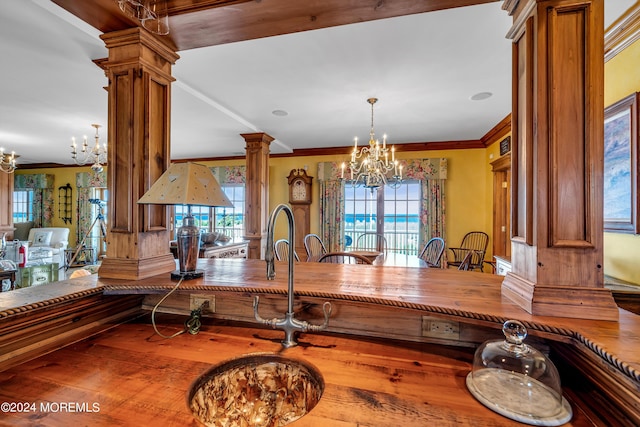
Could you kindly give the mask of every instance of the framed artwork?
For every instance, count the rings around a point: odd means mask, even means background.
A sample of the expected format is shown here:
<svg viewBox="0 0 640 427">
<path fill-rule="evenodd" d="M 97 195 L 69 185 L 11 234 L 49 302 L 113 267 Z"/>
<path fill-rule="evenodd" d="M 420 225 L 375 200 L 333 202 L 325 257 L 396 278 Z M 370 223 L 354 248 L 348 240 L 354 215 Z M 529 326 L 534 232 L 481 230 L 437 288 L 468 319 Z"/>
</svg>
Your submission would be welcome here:
<svg viewBox="0 0 640 427">
<path fill-rule="evenodd" d="M 637 193 L 638 185 L 638 102 L 639 94 L 635 93 L 610 106 L 605 109 L 604 134 L 604 146 L 603 205 L 604 231 L 608 232 L 639 233 L 639 210 Z"/>
</svg>

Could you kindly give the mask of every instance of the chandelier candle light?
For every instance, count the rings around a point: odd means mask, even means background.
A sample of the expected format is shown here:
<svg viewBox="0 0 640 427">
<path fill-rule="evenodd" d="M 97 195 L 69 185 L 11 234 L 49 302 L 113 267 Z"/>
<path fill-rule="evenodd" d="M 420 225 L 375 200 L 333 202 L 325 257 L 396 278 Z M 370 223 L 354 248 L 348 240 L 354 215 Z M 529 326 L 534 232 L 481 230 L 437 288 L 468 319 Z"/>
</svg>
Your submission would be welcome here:
<svg viewBox="0 0 640 427">
<path fill-rule="evenodd" d="M 89 163 L 92 164 L 91 169 L 95 172 L 101 172 L 103 169 L 103 164 L 106 164 L 107 158 L 107 147 L 105 143 L 100 147 L 99 140 L 99 129 L 101 126 L 97 124 L 90 125 L 96 129 L 95 138 L 95 144 L 93 148 L 89 149 L 86 134 L 83 138 L 82 148 L 79 159 L 78 156 L 77 147 L 75 137 L 72 137 L 71 152 L 73 160 L 79 165 L 85 165 Z"/>
<path fill-rule="evenodd" d="M 7 173 L 13 173 L 16 168 L 16 156 L 14 151 L 12 151 L 10 156 L 4 154 L 4 148 L 0 148 L 0 171 Z"/>
<path fill-rule="evenodd" d="M 372 190 L 384 185 L 388 185 L 394 188 L 398 187 L 402 181 L 402 167 L 395 158 L 395 147 L 387 148 L 387 134 L 383 135 L 383 141 L 381 146 L 379 140 L 375 139 L 374 129 L 373 106 L 379 100 L 376 98 L 370 98 L 366 101 L 371 105 L 371 125 L 369 145 L 363 147 L 358 153 L 358 138 L 354 137 L 354 148 L 348 166 L 350 170 L 350 180 L 354 186 L 365 185 L 363 186 Z M 344 179 L 345 171 L 347 164 L 343 162 L 341 166 L 341 179 Z M 387 173 L 393 170 L 393 175 L 387 179 Z M 391 160 L 389 160 L 389 151 L 391 154 Z M 361 163 L 357 161 L 362 158 Z"/>
</svg>

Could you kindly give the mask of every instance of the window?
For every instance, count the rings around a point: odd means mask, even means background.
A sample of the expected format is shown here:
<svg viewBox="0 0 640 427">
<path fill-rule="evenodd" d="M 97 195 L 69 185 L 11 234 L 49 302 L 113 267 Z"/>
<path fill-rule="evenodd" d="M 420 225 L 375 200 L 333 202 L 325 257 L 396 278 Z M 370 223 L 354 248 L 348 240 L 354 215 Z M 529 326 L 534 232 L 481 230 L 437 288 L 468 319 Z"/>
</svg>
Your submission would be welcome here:
<svg viewBox="0 0 640 427">
<path fill-rule="evenodd" d="M 244 184 L 230 184 L 222 186 L 223 191 L 232 203 L 234 207 L 220 207 L 214 208 L 215 218 L 214 231 L 221 232 L 235 240 L 239 240 L 243 238 L 244 230 L 245 189 Z"/>
<path fill-rule="evenodd" d="M 32 221 L 34 220 L 33 204 L 34 202 L 34 190 L 17 190 L 13 192 L 13 223 Z"/>
<path fill-rule="evenodd" d="M 191 213 L 195 220 L 195 225 L 203 232 L 209 232 L 214 231 L 223 233 L 232 239 L 242 239 L 244 232 L 244 217 L 245 189 L 244 184 L 226 184 L 228 185 L 220 185 L 225 194 L 232 203 L 234 207 L 219 207 L 191 206 Z M 187 214 L 187 205 L 175 205 L 174 235 L 178 228 L 182 226 L 183 217 Z"/>
<path fill-rule="evenodd" d="M 350 239 L 353 245 L 359 235 L 365 233 L 375 233 L 384 235 L 387 241 L 387 252 L 393 252 L 414 255 L 418 253 L 420 225 L 419 217 L 421 200 L 421 186 L 419 180 L 404 181 L 397 189 L 386 186 L 375 191 L 362 187 L 355 188 L 348 184 L 345 187 L 345 225 L 346 243 L 348 247 Z"/>
</svg>

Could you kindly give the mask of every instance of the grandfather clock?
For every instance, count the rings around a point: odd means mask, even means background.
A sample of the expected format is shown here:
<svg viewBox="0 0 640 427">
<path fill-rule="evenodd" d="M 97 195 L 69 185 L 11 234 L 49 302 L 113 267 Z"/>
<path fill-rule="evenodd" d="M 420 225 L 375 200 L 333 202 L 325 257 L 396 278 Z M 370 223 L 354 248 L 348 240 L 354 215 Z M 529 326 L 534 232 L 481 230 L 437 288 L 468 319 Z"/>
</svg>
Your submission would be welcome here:
<svg viewBox="0 0 640 427">
<path fill-rule="evenodd" d="M 311 187 L 313 177 L 307 175 L 306 170 L 302 169 L 293 169 L 287 178 L 289 186 L 289 202 L 292 208 L 296 231 L 294 246 L 297 254 L 305 258 L 304 237 L 310 233 L 310 205 L 312 201 L 312 194 Z"/>
</svg>

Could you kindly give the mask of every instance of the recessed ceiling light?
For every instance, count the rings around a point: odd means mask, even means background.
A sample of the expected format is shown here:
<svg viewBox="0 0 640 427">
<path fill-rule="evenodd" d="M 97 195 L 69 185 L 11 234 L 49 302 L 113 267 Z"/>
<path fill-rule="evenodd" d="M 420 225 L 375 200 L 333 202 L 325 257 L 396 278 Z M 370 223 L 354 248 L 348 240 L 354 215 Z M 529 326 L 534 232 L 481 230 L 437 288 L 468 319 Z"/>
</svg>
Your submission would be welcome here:
<svg viewBox="0 0 640 427">
<path fill-rule="evenodd" d="M 476 94 L 475 94 L 470 97 L 470 100 L 478 101 L 487 99 L 491 97 L 493 93 L 489 92 L 481 92 Z"/>
<path fill-rule="evenodd" d="M 283 117 L 288 115 L 288 112 L 284 110 L 281 110 L 277 109 L 279 110 L 274 110 L 273 109 L 272 114 L 276 116 Z"/>
</svg>

